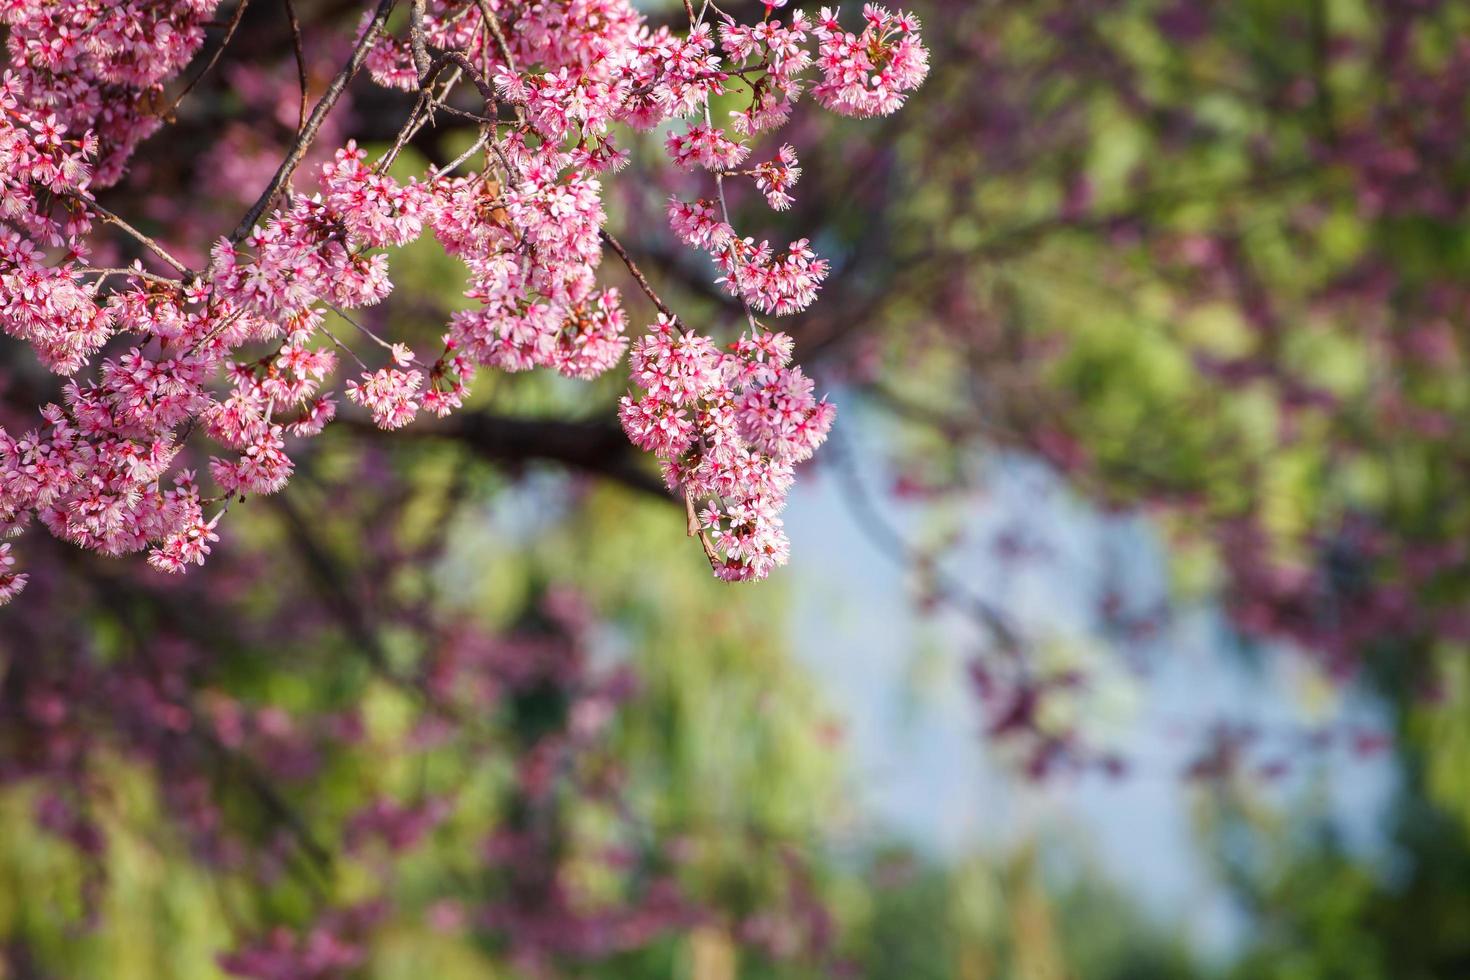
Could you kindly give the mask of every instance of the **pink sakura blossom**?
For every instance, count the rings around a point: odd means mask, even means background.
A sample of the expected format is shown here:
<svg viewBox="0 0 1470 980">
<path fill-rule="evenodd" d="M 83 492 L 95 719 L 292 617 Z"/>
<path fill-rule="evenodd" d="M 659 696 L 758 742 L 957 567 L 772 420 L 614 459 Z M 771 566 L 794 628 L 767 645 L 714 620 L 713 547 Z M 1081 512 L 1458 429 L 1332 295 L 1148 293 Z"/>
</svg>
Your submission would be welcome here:
<svg viewBox="0 0 1470 980">
<path fill-rule="evenodd" d="M 752 173 L 758 188 L 766 198 L 769 205 L 776 210 L 786 210 L 794 203 L 794 199 L 787 191 L 799 181 L 802 171 L 797 162 L 795 148 L 785 143 L 779 150 L 776 159 L 759 165 L 753 169 Z"/>
<path fill-rule="evenodd" d="M 320 382 L 335 371 L 337 357 L 331 350 L 323 349 L 313 350 L 305 346 L 304 342 L 289 342 L 281 348 L 274 361 L 277 367 L 290 373 L 300 380 L 314 380 Z"/>
<path fill-rule="evenodd" d="M 141 96 L 180 72 L 204 43 L 204 25 L 213 16 L 219 0 L 122 0 L 116 3 L 99 0 L 12 0 L 0 7 L 0 22 L 6 25 L 10 67 L 3 82 L 0 104 L 9 114 L 21 107 L 46 107 L 45 115 L 35 117 L 36 131 L 53 146 L 84 137 L 93 144 L 88 154 L 96 186 L 108 186 L 119 180 L 135 147 L 162 124 L 161 116 Z M 32 171 L 32 179 L 48 182 L 50 167 Z M 109 95 L 98 97 L 97 86 L 106 85 Z M 16 173 L 7 166 L 0 173 Z"/>
<path fill-rule="evenodd" d="M 32 345 L 48 368 L 59 374 L 71 375 L 87 363 L 112 334 L 113 318 L 111 310 L 96 303 L 95 284 L 83 283 L 76 268 L 52 267 L 31 241 L 8 229 L 0 229 L 0 286 L 8 300 L 0 309 L 0 330 Z M 47 220 L 29 222 L 35 230 L 46 229 L 40 238 L 48 244 L 56 244 Z M 0 211 L 7 207 L 4 188 L 0 186 Z"/>
<path fill-rule="evenodd" d="M 796 76 L 810 66 L 813 57 L 806 47 L 806 40 L 812 28 L 806 14 L 798 11 L 787 26 L 769 18 L 758 24 L 744 26 L 727 17 L 720 29 L 722 46 L 734 62 L 742 65 L 763 60 L 769 61 L 773 82 L 786 90 L 792 90 L 797 84 Z"/>
<path fill-rule="evenodd" d="M 211 552 L 210 544 L 220 539 L 214 530 L 223 514 L 223 509 L 207 522 L 202 518 L 199 493 L 191 471 L 183 471 L 177 479 L 175 489 L 167 492 L 164 496 L 184 513 L 183 518 L 176 522 L 176 530 L 164 537 L 163 542 L 149 552 L 148 563 L 155 568 L 173 574 L 182 573 L 191 565 L 203 565 L 205 559 Z"/>
<path fill-rule="evenodd" d="M 284 487 L 295 466 L 284 452 L 283 429 L 279 424 L 268 427 L 246 445 L 242 454 L 237 460 L 227 461 L 216 458 L 210 459 L 210 470 L 215 481 L 228 495 L 273 494 Z"/>
<path fill-rule="evenodd" d="M 379 303 L 391 290 L 385 254 L 366 251 L 382 245 L 403 245 L 417 237 L 423 226 L 424 194 L 416 184 L 402 186 L 361 166 L 362 152 L 351 144 L 323 167 L 322 185 L 326 195 L 300 199 L 287 212 L 276 212 L 272 219 L 245 238 L 243 251 L 225 240 L 215 245 L 211 267 L 216 294 L 251 313 L 266 318 L 297 314 L 323 301 L 346 309 Z"/>
<path fill-rule="evenodd" d="M 618 364 L 629 344 L 624 334 L 626 327 L 626 315 L 622 309 L 618 290 L 610 288 L 570 308 L 558 332 L 556 349 L 549 366 L 569 377 L 589 379 L 599 376 Z"/>
<path fill-rule="evenodd" d="M 764 68 L 765 74 L 748 107 L 731 111 L 732 125 L 737 133 L 752 135 L 778 128 L 788 120 L 793 105 L 801 95 L 805 84 L 800 75 L 812 64 L 812 56 L 806 45 L 811 26 L 805 14 L 797 11 L 788 26 L 768 17 L 757 25 L 740 25 L 727 17 L 721 27 L 722 46 L 740 66 Z"/>
<path fill-rule="evenodd" d="M 774 373 L 765 384 L 746 388 L 736 404 L 737 420 L 742 437 L 751 445 L 770 455 L 799 462 L 809 458 L 824 439 L 835 416 L 835 408 L 825 401 L 817 401 L 813 396 L 814 383 L 798 367 Z"/>
<path fill-rule="evenodd" d="M 639 129 L 649 129 L 670 118 L 692 116 L 705 105 L 709 97 L 720 93 L 729 77 L 721 70 L 722 60 L 714 54 L 715 43 L 710 25 L 702 23 L 690 30 L 687 38 L 677 38 L 665 27 L 653 35 L 634 42 L 633 49 L 634 58 L 620 69 L 631 87 L 617 118 Z"/>
<path fill-rule="evenodd" d="M 725 245 L 733 238 L 734 232 L 730 225 L 721 219 L 714 202 L 702 199 L 691 203 L 673 198 L 668 209 L 671 226 L 680 239 L 692 247 L 713 251 Z"/>
<path fill-rule="evenodd" d="M 539 134 L 549 140 L 561 141 L 575 125 L 581 132 L 602 133 L 612 121 L 622 102 L 628 86 L 624 81 L 598 77 L 581 70 L 574 73 L 564 66 L 554 73 L 522 75 L 503 69 L 495 76 L 496 86 L 507 99 L 524 105 L 531 124 Z"/>
<path fill-rule="evenodd" d="M 366 154 L 350 140 L 345 149 L 338 151 L 334 160 L 322 166 L 320 181 L 325 205 L 344 225 L 348 234 L 367 247 L 400 246 L 416 239 L 423 230 L 425 197 L 420 187 L 412 182 L 405 186 L 365 166 Z"/>
<path fill-rule="evenodd" d="M 631 441 L 640 448 L 664 458 L 678 457 L 692 444 L 695 434 L 694 424 L 686 410 L 679 408 L 670 402 L 647 396 L 634 401 L 631 396 L 624 396 L 619 402 L 619 418 Z"/>
<path fill-rule="evenodd" d="M 651 396 L 680 407 L 696 400 L 719 381 L 719 354 L 710 339 L 691 333 L 682 332 L 677 323 L 661 313 L 652 332 L 634 344 L 630 356 L 630 376 L 634 383 L 648 391 Z"/>
<path fill-rule="evenodd" d="M 295 437 L 308 438 L 319 434 L 336 415 L 336 401 L 329 395 L 314 400 L 303 408 L 300 416 L 285 427 Z"/>
<path fill-rule="evenodd" d="M 774 258 L 768 241 L 756 246 L 750 238 L 732 242 L 715 256 L 724 275 L 718 281 L 749 305 L 763 312 L 784 315 L 802 310 L 812 304 L 828 269 L 827 261 L 817 258 L 806 239 L 794 241 L 783 255 Z"/>
<path fill-rule="evenodd" d="M 27 574 L 11 571 L 15 564 L 15 560 L 11 554 L 11 545 L 3 542 L 0 546 L 0 605 L 6 604 L 24 589 L 27 582 Z"/>
</svg>

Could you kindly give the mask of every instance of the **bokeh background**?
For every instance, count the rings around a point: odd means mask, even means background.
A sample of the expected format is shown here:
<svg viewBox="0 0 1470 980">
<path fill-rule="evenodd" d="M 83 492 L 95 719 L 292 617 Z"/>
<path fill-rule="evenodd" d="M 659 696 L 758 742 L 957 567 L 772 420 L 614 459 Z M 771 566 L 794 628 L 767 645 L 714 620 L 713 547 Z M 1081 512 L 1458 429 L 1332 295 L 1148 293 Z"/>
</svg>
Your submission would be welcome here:
<svg viewBox="0 0 1470 980">
<path fill-rule="evenodd" d="M 1339 978 L 1470 976 L 1470 437 L 1470 232 L 1470 2 L 1421 0 L 910 0 L 933 58 L 931 78 L 898 115 L 860 124 L 802 112 L 789 132 L 805 168 L 792 212 L 734 199 L 742 231 L 810 238 L 834 267 L 820 303 L 786 323 L 801 361 L 840 408 L 834 437 L 802 472 L 787 516 L 793 563 L 759 586 L 718 585 L 651 468 L 615 425 L 621 371 L 588 385 L 535 374 L 483 381 L 464 415 L 386 435 L 349 416 L 303 451 L 288 491 L 235 509 L 210 566 L 176 581 L 31 534 L 17 542 L 32 584 L 0 617 L 0 978 L 419 977 Z M 264 187 L 296 120 L 295 68 L 281 11 L 256 3 L 222 60 L 102 203 L 133 216 L 190 259 Z M 677 185 L 651 139 L 608 193 L 612 225 L 662 293 L 692 323 L 736 323 L 701 256 L 676 246 L 662 213 Z M 425 239 L 394 260 L 398 290 L 373 320 L 389 336 L 428 342 L 462 300 L 463 271 Z M 360 79 L 320 146 L 389 141 L 408 103 Z M 19 432 L 53 384 L 19 343 L 0 338 L 0 422 Z M 298 0 L 318 87 L 335 71 L 355 3 Z M 420 133 L 397 164 L 405 176 L 453 158 L 474 136 L 447 118 Z M 653 313 L 610 262 L 638 324 Z M 675 25 L 683 11 L 648 2 L 650 16 Z"/>
</svg>

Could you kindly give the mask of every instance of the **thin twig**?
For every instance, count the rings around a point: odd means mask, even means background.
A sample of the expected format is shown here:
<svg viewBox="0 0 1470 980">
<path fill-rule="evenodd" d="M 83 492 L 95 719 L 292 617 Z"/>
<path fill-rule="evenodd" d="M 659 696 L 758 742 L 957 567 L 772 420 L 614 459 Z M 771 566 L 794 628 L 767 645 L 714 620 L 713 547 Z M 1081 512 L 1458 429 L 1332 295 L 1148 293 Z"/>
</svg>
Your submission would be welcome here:
<svg viewBox="0 0 1470 980">
<path fill-rule="evenodd" d="M 476 113 L 453 106 L 438 99 L 430 99 L 430 105 L 435 109 L 444 111 L 454 116 L 471 121 L 487 125 L 498 125 L 509 121 L 496 119 L 482 114 Z"/>
<path fill-rule="evenodd" d="M 509 71 L 517 73 L 516 63 L 511 51 L 501 23 L 494 11 L 490 9 L 486 0 L 474 0 L 484 22 L 494 38 L 498 49 Z"/>
<path fill-rule="evenodd" d="M 171 254 L 159 243 L 116 214 L 92 199 L 73 195 L 83 206 L 91 209 L 105 222 L 115 225 L 155 253 L 188 280 L 194 278 L 195 274 L 185 265 Z"/>
<path fill-rule="evenodd" d="M 419 80 L 420 90 L 419 99 L 404 126 L 400 131 L 392 149 L 376 165 L 380 172 L 393 162 L 402 148 L 432 117 L 434 108 L 442 108 L 454 115 L 464 116 L 478 122 L 499 125 L 499 99 L 492 84 L 460 51 L 449 51 L 436 58 Z M 489 111 L 489 115 L 483 116 L 469 113 L 447 105 L 444 101 L 458 80 L 467 74 L 480 93 Z M 456 70 L 437 98 L 432 95 L 432 84 L 449 64 L 455 65 Z M 497 142 L 492 141 L 492 147 L 510 169 Z M 420 118 L 419 114 L 426 105 L 431 110 Z"/>
<path fill-rule="evenodd" d="M 858 526 L 883 553 L 896 563 L 908 567 L 920 564 L 926 565 L 938 599 L 967 614 L 988 633 L 1004 653 L 1014 656 L 1023 650 L 1026 641 L 1020 631 L 1003 611 L 972 591 L 961 581 L 925 559 L 882 514 L 866 490 L 844 438 L 838 430 L 829 437 L 828 457 L 835 466 L 846 501 Z"/>
<path fill-rule="evenodd" d="M 135 277 L 152 283 L 174 287 L 180 287 L 184 284 L 179 280 L 157 275 L 140 269 L 126 268 L 85 267 L 76 271 L 83 275 L 94 274 L 100 276 L 99 282 L 104 279 L 116 275 Z"/>
<path fill-rule="evenodd" d="M 322 325 L 316 328 L 337 347 L 353 359 L 365 373 L 370 373 L 372 369 L 348 346 Z"/>
<path fill-rule="evenodd" d="M 294 6 L 293 0 L 283 0 L 284 6 L 292 36 L 293 49 L 298 72 L 300 95 L 297 132 L 301 132 L 305 125 L 308 111 L 309 83 L 300 25 Z"/>
<path fill-rule="evenodd" d="M 391 166 L 402 149 L 407 143 L 418 131 L 420 121 L 419 117 L 424 108 L 431 100 L 428 91 L 420 91 L 414 106 L 404 124 L 401 128 L 389 152 L 382 157 L 375 166 L 375 172 L 381 173 Z M 451 83 L 456 80 L 452 78 Z"/>
<path fill-rule="evenodd" d="M 697 538 L 711 567 L 712 571 L 717 571 L 722 562 L 717 551 L 714 547 L 697 515 L 693 492 L 686 487 L 684 491 L 684 498 L 686 509 L 687 528 L 686 532 L 687 536 Z"/>
<path fill-rule="evenodd" d="M 431 64 L 420 85 L 426 85 L 449 65 L 453 64 L 463 71 L 477 88 L 486 104 L 492 108 L 492 115 L 498 115 L 498 105 L 501 100 L 490 82 L 462 52 L 450 50 L 438 55 Z"/>
<path fill-rule="evenodd" d="M 457 115 L 462 115 L 485 124 L 499 126 L 499 99 L 492 84 L 475 67 L 462 52 L 451 51 L 440 55 L 431 64 L 426 74 L 421 78 L 419 101 L 405 126 L 401 129 L 393 147 L 376 165 L 380 172 L 392 163 L 401 149 L 432 115 L 433 107 L 443 108 Z M 462 75 L 467 75 L 480 93 L 491 115 L 483 116 L 465 112 L 442 103 L 448 92 Z M 452 63 L 457 69 L 439 98 L 433 97 L 431 87 L 435 79 Z M 489 144 L 506 169 L 508 180 L 514 181 L 514 171 L 496 139 L 492 138 Z M 431 110 L 419 121 L 416 117 L 426 104 Z"/>
<path fill-rule="evenodd" d="M 194 343 L 187 352 L 190 357 L 218 337 L 242 316 L 245 311 L 237 309 L 227 315 L 203 337 Z"/>
<path fill-rule="evenodd" d="M 432 178 L 436 179 L 451 173 L 486 145 L 490 138 L 490 132 L 488 128 L 482 127 L 479 138 L 464 152 L 444 166 L 434 171 Z"/>
<path fill-rule="evenodd" d="M 356 328 L 360 332 L 391 353 L 395 353 L 395 346 L 384 340 L 345 311 L 335 304 L 329 302 L 325 304 L 341 318 Z"/>
<path fill-rule="evenodd" d="M 231 242 L 239 242 L 246 237 L 274 198 L 289 181 L 296 168 L 300 165 L 326 118 L 345 90 L 347 85 L 361 68 L 395 4 L 396 0 L 380 0 L 372 19 L 359 39 L 347 64 L 333 79 L 295 140 L 290 151 L 267 188 L 245 215 L 231 236 Z"/>
<path fill-rule="evenodd" d="M 677 322 L 678 318 L 671 309 L 654 290 L 647 279 L 621 243 L 609 232 L 602 230 L 600 236 L 614 251 L 621 259 L 636 282 L 660 312 L 672 321 Z"/>
<path fill-rule="evenodd" d="M 188 82 L 169 107 L 159 115 L 172 116 L 182 101 L 193 89 L 217 64 L 241 22 L 250 0 L 240 0 L 220 44 L 204 67 L 192 80 Z"/>
<path fill-rule="evenodd" d="M 717 197 L 721 210 L 722 217 L 727 227 L 733 228 L 724 187 L 724 174 L 717 170 L 714 174 L 717 191 Z M 742 263 L 739 252 L 740 240 L 738 236 L 732 234 L 730 244 L 732 269 L 730 279 L 732 284 L 737 284 L 739 267 Z M 748 322 L 753 333 L 759 333 L 760 328 L 751 305 L 744 292 L 736 286 Z M 704 115 L 706 126 L 713 128 L 708 95 L 704 101 Z"/>
<path fill-rule="evenodd" d="M 508 70 L 514 74 L 519 74 L 503 25 L 494 11 L 489 8 L 487 0 L 474 0 L 485 25 L 492 35 Z M 517 102 L 512 104 L 518 122 L 525 123 L 525 113 L 522 105 Z M 487 75 L 489 70 L 487 57 Z"/>
</svg>

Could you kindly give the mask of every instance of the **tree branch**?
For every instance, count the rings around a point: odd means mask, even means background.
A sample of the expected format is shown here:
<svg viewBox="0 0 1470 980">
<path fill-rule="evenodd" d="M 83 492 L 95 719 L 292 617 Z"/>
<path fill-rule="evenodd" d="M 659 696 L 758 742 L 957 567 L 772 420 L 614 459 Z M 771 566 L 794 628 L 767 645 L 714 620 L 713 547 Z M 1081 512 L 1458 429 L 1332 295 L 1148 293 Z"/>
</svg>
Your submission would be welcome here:
<svg viewBox="0 0 1470 980">
<path fill-rule="evenodd" d="M 678 318 L 671 309 L 654 290 L 649 282 L 625 248 L 613 235 L 604 229 L 599 234 L 603 241 L 610 246 L 621 259 L 640 288 L 654 304 L 658 310 L 670 320 L 677 322 Z"/>
<path fill-rule="evenodd" d="M 93 211 L 106 223 L 115 225 L 156 254 L 188 280 L 193 278 L 195 274 L 154 239 L 145 234 L 118 215 L 89 197 L 73 195 L 74 199 Z"/>
<path fill-rule="evenodd" d="M 267 188 L 245 215 L 231 236 L 231 242 L 239 242 L 247 236 L 275 197 L 289 181 L 296 168 L 300 165 L 326 118 L 364 62 L 397 0 L 380 0 L 374 15 L 354 49 L 348 62 L 332 81 L 294 141 L 290 151 Z"/>
<path fill-rule="evenodd" d="M 487 459 L 514 464 L 542 461 L 562 464 L 569 468 L 617 482 L 629 488 L 670 501 L 675 499 L 656 476 L 641 465 L 641 455 L 616 423 L 570 421 L 547 418 L 519 418 L 479 412 L 468 412 L 451 416 L 442 423 L 422 425 L 393 434 L 400 441 L 407 432 L 420 437 L 454 441 Z M 336 424 L 360 431 L 383 434 L 368 421 L 348 416 L 337 419 Z"/>
</svg>

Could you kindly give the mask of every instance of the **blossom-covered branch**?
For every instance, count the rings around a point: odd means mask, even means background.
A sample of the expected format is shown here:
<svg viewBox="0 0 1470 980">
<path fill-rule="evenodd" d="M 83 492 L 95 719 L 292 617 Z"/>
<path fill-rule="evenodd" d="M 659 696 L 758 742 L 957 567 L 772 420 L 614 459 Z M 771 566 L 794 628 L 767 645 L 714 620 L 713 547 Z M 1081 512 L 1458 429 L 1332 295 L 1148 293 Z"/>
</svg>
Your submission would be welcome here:
<svg viewBox="0 0 1470 980">
<path fill-rule="evenodd" d="M 588 379 L 617 367 L 629 343 L 619 291 L 596 280 L 604 243 L 610 243 L 660 310 L 659 321 L 633 351 L 633 380 L 642 394 L 625 398 L 619 414 L 631 440 L 659 457 L 667 483 L 700 511 L 696 532 L 721 579 L 763 578 L 789 550 L 779 517 L 796 465 L 823 442 L 835 412 L 792 361 L 792 342 L 758 318 L 797 312 L 813 302 L 828 269 L 803 239 L 781 251 L 735 234 L 723 199 L 726 180 L 751 179 L 773 208 L 786 208 L 799 173 L 794 148 L 783 143 L 768 162 L 740 170 L 755 139 L 782 126 L 815 68 L 814 99 L 836 112 L 859 117 L 894 111 L 928 70 L 913 18 L 868 5 L 855 34 L 831 10 L 779 20 L 773 3 L 753 26 L 722 15 L 718 32 L 692 9 L 687 35 L 650 27 L 627 0 L 563 6 L 472 0 L 411 0 L 406 38 L 387 30 L 396 0 L 380 0 L 358 26 L 350 55 L 298 129 L 275 174 L 230 236 L 214 243 L 205 269 L 191 270 L 160 240 L 95 202 L 93 191 L 119 181 L 139 144 L 161 124 L 148 107 L 198 51 L 218 0 L 103 5 L 98 0 L 32 1 L 6 7 L 11 71 L 0 84 L 5 234 L 0 239 L 0 324 L 67 381 L 63 402 L 42 407 L 40 425 L 19 435 L 0 429 L 0 533 L 17 534 L 35 519 L 58 538 L 111 555 L 146 550 L 154 568 L 178 573 L 208 557 L 228 500 L 278 492 L 292 476 L 294 443 L 318 434 L 336 415 L 340 352 L 362 369 L 339 389 L 385 430 L 406 426 L 424 409 L 443 417 L 462 406 L 477 371 L 545 368 Z M 680 321 L 605 228 L 602 179 L 629 162 L 617 133 L 673 126 L 665 142 L 674 166 L 709 171 L 720 202 L 674 200 L 668 208 L 675 235 L 709 254 L 748 314 L 748 331 L 722 352 L 714 329 L 693 330 Z M 374 346 L 360 352 L 326 329 L 324 316 L 380 303 L 392 291 L 387 250 L 411 242 L 427 230 L 468 268 L 474 308 L 453 315 L 436 356 L 360 328 Z M 313 194 L 292 193 L 292 180 L 350 83 L 364 67 L 378 84 L 419 95 L 392 151 L 377 163 L 350 141 L 318 169 Z M 403 182 L 385 172 L 401 145 L 441 110 L 480 120 L 481 140 L 450 167 Z M 117 226 L 180 276 L 88 264 L 99 223 Z M 205 482 L 181 459 L 195 436 L 215 442 Z M 459 82 L 469 80 L 485 103 L 481 114 L 449 104 Z M 729 133 L 711 124 L 711 98 L 735 98 Z M 26 581 L 7 571 L 3 599 Z M 301 29 L 288 5 L 294 47 Z"/>
</svg>

